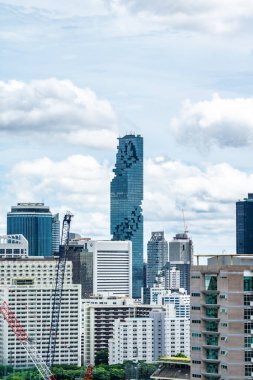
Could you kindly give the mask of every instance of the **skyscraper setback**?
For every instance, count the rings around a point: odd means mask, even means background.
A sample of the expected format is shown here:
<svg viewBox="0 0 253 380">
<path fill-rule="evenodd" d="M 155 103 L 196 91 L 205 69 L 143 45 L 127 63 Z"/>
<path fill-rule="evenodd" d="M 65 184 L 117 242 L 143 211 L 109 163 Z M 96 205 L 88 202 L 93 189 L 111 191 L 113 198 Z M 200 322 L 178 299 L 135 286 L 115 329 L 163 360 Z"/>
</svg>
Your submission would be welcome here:
<svg viewBox="0 0 253 380">
<path fill-rule="evenodd" d="M 141 294 L 141 288 L 143 285 L 143 217 L 142 212 L 143 190 L 143 138 L 139 135 L 134 135 L 130 134 L 119 139 L 118 151 L 116 157 L 116 163 L 114 171 L 115 175 L 111 182 L 111 232 L 113 240 L 132 240 L 132 260 L 133 298 L 140 298 Z"/>
</svg>

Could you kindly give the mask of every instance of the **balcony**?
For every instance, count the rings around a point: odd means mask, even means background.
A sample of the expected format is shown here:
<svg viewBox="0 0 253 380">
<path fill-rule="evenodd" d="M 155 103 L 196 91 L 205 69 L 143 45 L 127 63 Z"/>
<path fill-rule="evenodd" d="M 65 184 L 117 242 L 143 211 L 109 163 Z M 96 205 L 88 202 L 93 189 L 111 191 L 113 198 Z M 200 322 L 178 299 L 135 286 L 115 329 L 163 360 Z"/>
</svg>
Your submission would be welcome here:
<svg viewBox="0 0 253 380">
<path fill-rule="evenodd" d="M 202 375 L 205 376 L 206 379 L 220 379 L 221 377 L 222 376 L 218 373 L 210 373 L 203 371 L 202 370 Z"/>
</svg>

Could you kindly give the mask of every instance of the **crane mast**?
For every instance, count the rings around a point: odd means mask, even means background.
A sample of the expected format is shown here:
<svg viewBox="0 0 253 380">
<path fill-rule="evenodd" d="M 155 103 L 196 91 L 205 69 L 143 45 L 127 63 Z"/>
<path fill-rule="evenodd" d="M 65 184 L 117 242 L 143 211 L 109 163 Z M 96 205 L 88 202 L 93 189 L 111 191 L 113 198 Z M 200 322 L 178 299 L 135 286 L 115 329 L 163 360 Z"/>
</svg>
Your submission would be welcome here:
<svg viewBox="0 0 253 380">
<path fill-rule="evenodd" d="M 54 376 L 47 365 L 43 360 L 41 356 L 37 350 L 34 342 L 29 337 L 26 331 L 18 320 L 6 301 L 0 296 L 0 312 L 7 323 L 12 330 L 16 337 L 25 349 L 29 355 L 31 359 L 37 368 L 44 380 L 55 380 Z"/>
<path fill-rule="evenodd" d="M 61 241 L 59 253 L 59 258 L 57 268 L 55 289 L 53 295 L 53 301 L 51 319 L 51 323 L 47 356 L 46 362 L 49 367 L 52 367 L 54 360 L 57 336 L 59 324 L 59 320 L 64 281 L 65 269 L 67 256 L 69 245 L 69 236 L 70 226 L 71 220 L 73 216 L 70 212 L 66 212 L 63 222 L 62 229 Z"/>
</svg>

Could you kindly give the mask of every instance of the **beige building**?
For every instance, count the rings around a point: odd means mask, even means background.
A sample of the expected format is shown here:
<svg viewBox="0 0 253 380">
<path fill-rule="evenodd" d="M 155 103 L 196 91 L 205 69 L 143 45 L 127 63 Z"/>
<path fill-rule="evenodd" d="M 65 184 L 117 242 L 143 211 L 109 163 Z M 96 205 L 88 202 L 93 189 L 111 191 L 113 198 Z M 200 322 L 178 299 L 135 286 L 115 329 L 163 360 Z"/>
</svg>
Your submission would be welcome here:
<svg viewBox="0 0 253 380">
<path fill-rule="evenodd" d="M 214 257 L 208 260 L 208 265 L 193 266 L 191 273 L 191 356 L 192 362 L 191 379 L 252 379 L 253 375 L 253 256 L 228 255 Z"/>
</svg>

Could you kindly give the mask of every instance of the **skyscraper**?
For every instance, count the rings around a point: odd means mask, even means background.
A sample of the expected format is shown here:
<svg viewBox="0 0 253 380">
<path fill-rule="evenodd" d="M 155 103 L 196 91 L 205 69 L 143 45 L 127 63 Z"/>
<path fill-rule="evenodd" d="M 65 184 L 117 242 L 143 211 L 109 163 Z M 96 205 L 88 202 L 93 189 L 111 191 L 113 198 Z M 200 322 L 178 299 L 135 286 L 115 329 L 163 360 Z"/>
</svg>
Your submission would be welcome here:
<svg viewBox="0 0 253 380">
<path fill-rule="evenodd" d="M 11 211 L 7 213 L 7 234 L 23 234 L 28 241 L 29 245 L 29 256 L 52 256 L 52 215 L 48 206 L 45 206 L 44 203 L 18 203 L 17 206 L 12 206 Z"/>
<path fill-rule="evenodd" d="M 236 252 L 239 254 L 253 254 L 253 194 L 249 193 L 247 198 L 242 201 L 236 202 Z"/>
<path fill-rule="evenodd" d="M 147 245 L 147 287 L 153 287 L 156 277 L 159 271 L 164 267 L 168 260 L 168 243 L 165 239 L 163 230 L 158 232 L 152 232 L 151 237 Z"/>
<path fill-rule="evenodd" d="M 170 271 L 173 267 L 180 271 L 180 287 L 186 289 L 189 295 L 190 289 L 190 270 L 192 261 L 193 251 L 193 245 L 192 241 L 188 236 L 186 232 L 180 234 L 176 234 L 172 241 L 169 242 L 169 262 L 166 266 L 165 276 L 170 276 Z"/>
<path fill-rule="evenodd" d="M 133 298 L 141 298 L 141 288 L 143 285 L 143 217 L 142 212 L 143 190 L 143 138 L 139 135 L 127 135 L 119 139 L 118 151 L 116 157 L 116 163 L 114 171 L 115 175 L 111 182 L 111 232 L 113 240 L 132 240 L 132 260 Z"/>
</svg>

